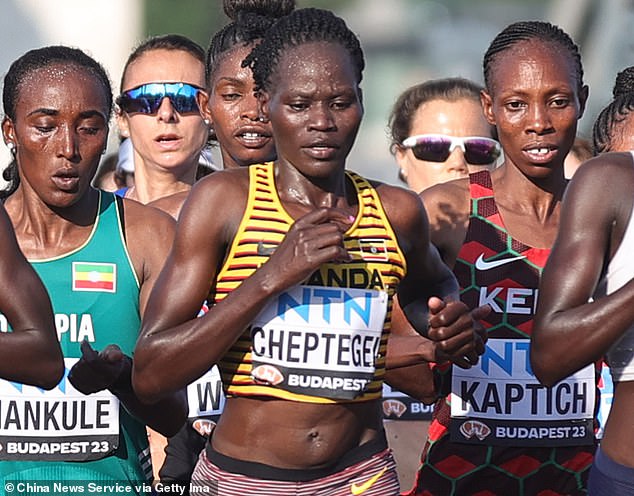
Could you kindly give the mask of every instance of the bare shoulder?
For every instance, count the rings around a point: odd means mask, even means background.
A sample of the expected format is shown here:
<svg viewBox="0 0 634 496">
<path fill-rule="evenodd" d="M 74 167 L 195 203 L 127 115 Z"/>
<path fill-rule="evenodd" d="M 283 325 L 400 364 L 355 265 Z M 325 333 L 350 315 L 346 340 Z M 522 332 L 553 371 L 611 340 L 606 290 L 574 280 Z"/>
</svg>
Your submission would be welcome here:
<svg viewBox="0 0 634 496">
<path fill-rule="evenodd" d="M 610 152 L 602 154 L 583 163 L 576 171 L 566 191 L 566 204 L 577 213 L 583 212 L 583 217 L 598 221 L 605 215 L 607 219 L 629 217 L 634 201 L 634 160 L 630 152 Z"/>
<path fill-rule="evenodd" d="M 125 226 L 125 233 L 129 243 L 134 242 L 149 242 L 154 239 L 159 239 L 167 233 L 173 232 L 175 223 L 174 219 L 168 214 L 158 209 L 148 205 L 144 205 L 134 200 L 123 198 Z"/>
<path fill-rule="evenodd" d="M 189 191 L 183 191 L 166 197 L 160 198 L 149 203 L 147 205 L 158 209 L 168 214 L 174 219 L 178 219 L 179 214 L 183 204 L 189 193 Z"/>
<path fill-rule="evenodd" d="M 590 159 L 585 162 L 578 168 L 573 177 L 574 183 L 585 183 L 596 182 L 600 177 L 600 184 L 604 185 L 617 186 L 621 185 L 623 181 L 629 182 L 634 180 L 634 160 L 632 154 L 628 152 L 608 152 Z"/>
<path fill-rule="evenodd" d="M 216 224 L 222 222 L 231 224 L 235 223 L 237 218 L 244 212 L 249 192 L 249 169 L 245 167 L 219 171 L 204 177 L 194 184 L 183 205 L 179 218 L 179 223 L 196 223 L 203 222 L 207 224 Z"/>
<path fill-rule="evenodd" d="M 384 209 L 389 218 L 396 216 L 402 216 L 408 213 L 416 213 L 410 211 L 414 208 L 414 211 L 422 206 L 420 199 L 416 193 L 410 190 L 400 186 L 388 185 L 388 184 L 375 181 L 370 182 L 376 190 L 378 194 Z"/>
</svg>

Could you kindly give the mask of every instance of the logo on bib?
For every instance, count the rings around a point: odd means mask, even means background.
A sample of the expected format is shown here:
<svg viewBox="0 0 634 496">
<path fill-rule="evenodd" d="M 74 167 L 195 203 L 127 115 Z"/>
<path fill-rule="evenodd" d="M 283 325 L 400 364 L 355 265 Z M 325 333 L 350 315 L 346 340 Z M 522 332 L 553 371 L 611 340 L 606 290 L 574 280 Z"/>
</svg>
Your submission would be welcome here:
<svg viewBox="0 0 634 496">
<path fill-rule="evenodd" d="M 475 436 L 478 440 L 482 441 L 491 433 L 491 429 L 485 424 L 481 422 L 474 420 L 468 420 L 463 423 L 460 427 L 460 432 L 467 440 Z"/>
<path fill-rule="evenodd" d="M 384 415 L 387 417 L 394 415 L 399 418 L 407 411 L 407 407 L 402 401 L 395 399 L 385 399 L 382 404 Z"/>
<path fill-rule="evenodd" d="M 254 380 L 259 383 L 267 384 L 272 385 L 277 385 L 283 382 L 284 378 L 283 374 L 275 367 L 271 365 L 266 364 L 260 365 L 253 369 L 251 375 Z"/>
<path fill-rule="evenodd" d="M 205 437 L 209 437 L 213 429 L 215 428 L 216 424 L 214 421 L 207 419 L 196 419 L 192 424 L 192 428 L 198 432 L 201 436 Z"/>
</svg>

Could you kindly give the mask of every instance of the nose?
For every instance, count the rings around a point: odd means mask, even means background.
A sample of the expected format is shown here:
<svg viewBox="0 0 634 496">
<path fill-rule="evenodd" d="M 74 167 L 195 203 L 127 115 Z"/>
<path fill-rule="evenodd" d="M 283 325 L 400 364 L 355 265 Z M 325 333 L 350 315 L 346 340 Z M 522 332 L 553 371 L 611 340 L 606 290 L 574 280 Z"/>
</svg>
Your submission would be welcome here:
<svg viewBox="0 0 634 496">
<path fill-rule="evenodd" d="M 161 102 L 161 103 L 157 112 L 157 118 L 165 122 L 172 122 L 177 120 L 177 113 L 174 108 L 169 98 L 168 97 L 164 97 Z"/>
<path fill-rule="evenodd" d="M 529 110 L 527 126 L 527 132 L 533 132 L 540 135 L 545 134 L 552 131 L 552 122 L 547 107 L 541 104 L 536 104 L 529 106 Z"/>
<path fill-rule="evenodd" d="M 244 95 L 241 104 L 241 117 L 245 119 L 253 121 L 257 121 L 259 117 L 258 100 L 254 93 L 250 92 Z"/>
<path fill-rule="evenodd" d="M 455 172 L 460 173 L 464 175 L 468 175 L 468 168 L 466 160 L 462 149 L 457 145 L 450 154 L 445 163 L 445 167 L 447 171 Z"/>
<path fill-rule="evenodd" d="M 65 158 L 71 162 L 78 162 L 80 158 L 77 136 L 74 130 L 70 126 L 64 125 L 60 126 L 59 143 L 59 148 L 58 155 Z"/>
<path fill-rule="evenodd" d="M 316 104 L 311 107 L 310 112 L 310 117 L 309 128 L 322 131 L 331 131 L 336 129 L 336 125 L 334 120 L 332 111 L 326 102 L 322 104 Z"/>
</svg>

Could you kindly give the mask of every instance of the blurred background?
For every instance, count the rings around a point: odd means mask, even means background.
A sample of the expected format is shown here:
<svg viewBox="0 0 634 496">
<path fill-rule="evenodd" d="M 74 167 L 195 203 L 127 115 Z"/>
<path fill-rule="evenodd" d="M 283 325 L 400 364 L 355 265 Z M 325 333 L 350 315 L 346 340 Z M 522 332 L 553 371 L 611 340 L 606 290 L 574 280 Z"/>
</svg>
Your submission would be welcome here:
<svg viewBox="0 0 634 496">
<path fill-rule="evenodd" d="M 366 55 L 366 68 L 363 82 L 365 118 L 347 166 L 371 178 L 398 185 L 396 164 L 389 152 L 386 125 L 391 107 L 397 96 L 409 86 L 428 79 L 451 76 L 463 76 L 482 83 L 481 63 L 484 52 L 495 35 L 511 22 L 530 19 L 546 20 L 563 27 L 580 46 L 585 72 L 585 83 L 590 86 L 589 104 L 580 127 L 580 134 L 589 138 L 592 123 L 601 108 L 609 101 L 615 76 L 619 70 L 634 63 L 634 35 L 628 31 L 634 24 L 634 0 L 301 0 L 297 0 L 298 6 L 328 8 L 342 16 L 359 36 Z M 132 48 L 148 35 L 174 33 L 186 34 L 206 48 L 213 33 L 228 21 L 218 0 L 0 0 L 0 72 L 3 77 L 12 61 L 29 49 L 51 44 L 64 44 L 82 48 L 102 63 L 109 72 L 115 93 L 119 92 L 119 81 L 124 62 Z M 0 145 L 0 168 L 7 164 L 10 157 L 7 149 Z M 117 128 L 112 125 L 111 148 L 116 147 Z"/>
</svg>

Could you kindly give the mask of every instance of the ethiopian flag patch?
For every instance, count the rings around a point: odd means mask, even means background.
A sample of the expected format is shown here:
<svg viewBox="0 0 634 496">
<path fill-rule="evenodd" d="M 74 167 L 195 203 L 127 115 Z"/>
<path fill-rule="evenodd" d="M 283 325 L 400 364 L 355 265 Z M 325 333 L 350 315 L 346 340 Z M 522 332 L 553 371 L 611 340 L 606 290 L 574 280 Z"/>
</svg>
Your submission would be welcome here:
<svg viewBox="0 0 634 496">
<path fill-rule="evenodd" d="M 72 267 L 72 291 L 79 291 L 116 292 L 116 264 L 112 263 L 80 262 L 73 262 Z"/>
</svg>

